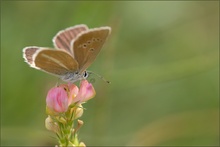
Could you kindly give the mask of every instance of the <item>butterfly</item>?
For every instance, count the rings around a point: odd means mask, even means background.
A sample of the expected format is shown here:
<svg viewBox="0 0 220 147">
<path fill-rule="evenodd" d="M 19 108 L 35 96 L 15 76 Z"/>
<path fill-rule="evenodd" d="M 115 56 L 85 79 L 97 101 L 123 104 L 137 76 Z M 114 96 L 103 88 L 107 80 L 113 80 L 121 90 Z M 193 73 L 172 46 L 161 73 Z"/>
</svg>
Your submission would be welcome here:
<svg viewBox="0 0 220 147">
<path fill-rule="evenodd" d="M 111 31 L 111 28 L 107 26 L 97 28 L 89 29 L 86 25 L 82 24 L 71 27 L 67 28 L 58 32 L 53 39 L 53 43 L 55 47 L 55 49 L 50 48 L 46 47 L 30 46 L 23 49 L 23 57 L 28 64 L 33 68 L 49 73 L 58 77 L 65 82 L 69 82 L 73 83 L 79 80 L 86 79 L 89 75 L 86 69 L 93 63 L 100 51 Z"/>
</svg>

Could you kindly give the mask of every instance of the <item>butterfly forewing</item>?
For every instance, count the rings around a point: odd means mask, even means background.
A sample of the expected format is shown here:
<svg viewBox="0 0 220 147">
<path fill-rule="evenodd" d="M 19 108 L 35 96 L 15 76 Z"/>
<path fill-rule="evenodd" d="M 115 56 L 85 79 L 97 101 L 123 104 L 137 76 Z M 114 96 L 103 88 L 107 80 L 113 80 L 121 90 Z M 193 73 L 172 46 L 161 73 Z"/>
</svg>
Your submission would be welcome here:
<svg viewBox="0 0 220 147">
<path fill-rule="evenodd" d="M 29 46 L 31 47 L 27 47 L 23 49 L 23 58 L 25 59 L 25 63 L 26 62 L 31 66 L 35 65 L 33 63 L 33 56 L 38 49 L 39 51 L 39 47 L 33 46 Z"/>
<path fill-rule="evenodd" d="M 58 32 L 57 34 L 53 39 L 53 41 L 55 48 L 59 49 L 63 49 L 69 52 L 71 52 L 70 45 L 72 40 L 76 38 L 76 36 L 84 31 L 88 30 L 88 27 L 85 25 L 78 25 L 71 27 L 64 30 Z"/>
<path fill-rule="evenodd" d="M 81 73 L 94 61 L 96 57 L 99 53 L 109 34 L 111 30 L 110 27 L 103 27 L 99 28 L 91 29 L 88 31 L 84 32 L 77 37 L 72 43 L 73 49 L 74 57 L 77 61 L 79 65 L 79 72 Z"/>
<path fill-rule="evenodd" d="M 34 58 L 34 62 L 36 67 L 41 69 L 52 74 L 59 75 L 64 75 L 69 72 L 74 72 L 78 70 L 78 64 L 74 58 L 73 60 L 73 58 L 70 54 L 65 51 L 61 50 L 45 49 L 40 49 L 36 54 Z"/>
</svg>

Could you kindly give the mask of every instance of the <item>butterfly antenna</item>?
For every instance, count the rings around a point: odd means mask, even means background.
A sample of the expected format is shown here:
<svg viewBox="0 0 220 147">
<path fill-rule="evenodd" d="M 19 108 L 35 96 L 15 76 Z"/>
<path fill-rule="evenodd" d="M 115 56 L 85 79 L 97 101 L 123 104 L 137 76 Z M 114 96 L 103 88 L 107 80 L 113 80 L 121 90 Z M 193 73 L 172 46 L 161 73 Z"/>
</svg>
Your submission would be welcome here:
<svg viewBox="0 0 220 147">
<path fill-rule="evenodd" d="M 111 82 L 107 80 L 103 77 L 100 75 L 96 73 L 91 71 L 87 71 L 87 73 L 96 75 L 98 77 L 107 83 L 110 84 Z"/>
</svg>

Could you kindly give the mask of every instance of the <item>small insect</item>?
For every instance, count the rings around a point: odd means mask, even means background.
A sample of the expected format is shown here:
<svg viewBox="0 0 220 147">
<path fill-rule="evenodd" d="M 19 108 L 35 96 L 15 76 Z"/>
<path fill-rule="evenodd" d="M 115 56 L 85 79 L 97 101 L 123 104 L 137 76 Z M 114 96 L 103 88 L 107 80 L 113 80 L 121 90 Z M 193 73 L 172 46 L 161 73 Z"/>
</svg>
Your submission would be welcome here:
<svg viewBox="0 0 220 147">
<path fill-rule="evenodd" d="M 25 60 L 31 67 L 51 74 L 57 76 L 64 81 L 73 83 L 79 80 L 86 79 L 89 75 L 86 69 L 92 64 L 99 53 L 108 36 L 110 35 L 111 29 L 110 27 L 102 27 L 89 29 L 86 25 L 82 24 L 81 25 L 77 25 L 58 32 L 53 39 L 53 43 L 55 47 L 55 49 L 44 47 L 31 46 L 23 48 L 23 57 Z"/>
</svg>

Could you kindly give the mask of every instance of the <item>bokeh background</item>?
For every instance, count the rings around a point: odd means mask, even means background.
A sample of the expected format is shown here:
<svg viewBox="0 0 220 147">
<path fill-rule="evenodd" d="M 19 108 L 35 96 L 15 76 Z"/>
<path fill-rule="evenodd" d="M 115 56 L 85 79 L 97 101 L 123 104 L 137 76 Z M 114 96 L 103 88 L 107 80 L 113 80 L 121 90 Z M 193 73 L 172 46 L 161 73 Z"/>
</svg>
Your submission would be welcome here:
<svg viewBox="0 0 220 147">
<path fill-rule="evenodd" d="M 45 110 L 45 98 L 48 90 L 57 83 L 57 78 L 40 71 L 30 68 L 24 61 L 22 57 L 22 49 L 27 46 L 39 46 L 52 47 L 52 38 L 58 31 L 77 24 L 86 24 L 91 28 L 103 26 L 112 26 L 112 33 L 95 62 L 88 68 L 111 81 L 111 85 L 106 83 L 94 76 L 95 80 L 94 86 L 97 93 L 96 97 L 83 105 L 86 109 L 82 118 L 85 124 L 80 131 L 80 139 L 88 146 L 100 146 L 119 145 L 123 146 L 136 145 L 149 146 L 172 145 L 177 146 L 184 145 L 189 146 L 196 145 L 219 146 L 219 1 L 164 1 L 142 1 L 138 2 L 130 1 L 95 1 L 91 2 L 85 1 L 1 1 L 1 142 L 2 146 L 11 145 L 43 146 L 57 144 L 54 134 L 45 129 L 44 122 L 46 117 Z"/>
</svg>

